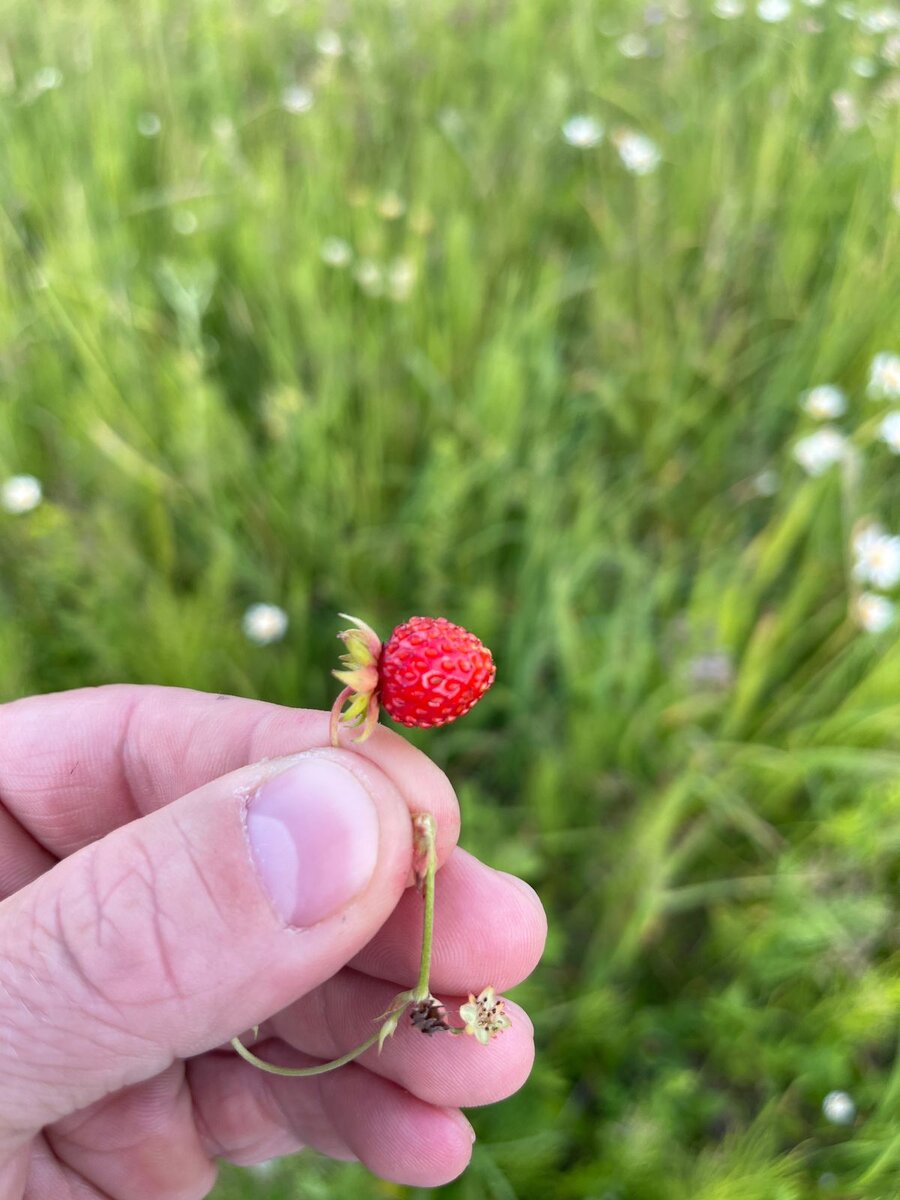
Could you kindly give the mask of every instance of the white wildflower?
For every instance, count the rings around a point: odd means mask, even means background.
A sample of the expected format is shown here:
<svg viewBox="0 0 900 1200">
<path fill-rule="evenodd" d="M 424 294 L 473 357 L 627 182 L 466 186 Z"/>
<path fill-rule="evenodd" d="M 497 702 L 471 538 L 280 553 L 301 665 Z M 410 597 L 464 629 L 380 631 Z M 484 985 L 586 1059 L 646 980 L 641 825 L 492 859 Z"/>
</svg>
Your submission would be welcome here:
<svg viewBox="0 0 900 1200">
<path fill-rule="evenodd" d="M 855 606 L 855 618 L 860 627 L 866 632 L 876 634 L 882 632 L 892 624 L 896 616 L 895 606 L 889 599 L 876 593 L 868 592 L 863 592 L 857 599 Z"/>
<path fill-rule="evenodd" d="M 871 399 L 886 399 L 891 400 L 900 398 L 900 355 L 887 352 L 881 352 L 875 356 L 871 364 L 867 386 L 867 393 Z"/>
<path fill-rule="evenodd" d="M 778 23 L 788 18 L 791 13 L 791 5 L 790 0 L 759 0 L 756 11 L 759 18 L 768 23 Z"/>
<path fill-rule="evenodd" d="M 772 469 L 765 469 L 760 472 L 752 479 L 751 484 L 752 491 L 757 495 L 763 497 L 768 497 L 773 496 L 777 492 L 779 484 L 779 478 L 777 473 Z"/>
<path fill-rule="evenodd" d="M 734 666 L 730 655 L 722 651 L 711 651 L 698 655 L 690 660 L 687 667 L 689 680 L 697 689 L 727 690 L 734 682 Z"/>
<path fill-rule="evenodd" d="M 660 150 L 650 138 L 642 134 L 626 130 L 618 132 L 614 140 L 621 160 L 628 171 L 639 176 L 647 175 L 657 168 L 661 160 Z"/>
<path fill-rule="evenodd" d="M 47 66 L 37 71 L 33 79 L 33 88 L 37 93 L 57 89 L 62 85 L 63 79 L 62 73 L 58 68 L 51 66 Z"/>
<path fill-rule="evenodd" d="M 888 78 L 881 88 L 876 92 L 875 102 L 879 109 L 889 109 L 892 107 L 900 105 L 900 75 L 895 75 Z"/>
<path fill-rule="evenodd" d="M 854 1101 L 846 1091 L 832 1091 L 825 1096 L 822 1105 L 822 1110 L 827 1120 L 834 1124 L 846 1125 L 852 1122 L 856 1114 L 856 1107 Z"/>
<path fill-rule="evenodd" d="M 586 149 L 594 147 L 602 141 L 604 134 L 604 127 L 601 122 L 589 115 L 583 114 L 579 114 L 569 117 L 562 126 L 563 137 L 568 144 L 580 149 Z"/>
<path fill-rule="evenodd" d="M 884 41 L 881 51 L 881 56 L 886 63 L 892 67 L 896 67 L 900 66 L 900 33 L 893 33 Z"/>
<path fill-rule="evenodd" d="M 323 57 L 332 58 L 337 58 L 341 56 L 343 52 L 343 45 L 341 37 L 336 31 L 329 29 L 322 29 L 317 35 L 315 40 L 316 48 Z"/>
<path fill-rule="evenodd" d="M 160 133 L 162 126 L 161 120 L 155 112 L 141 112 L 137 119 L 136 126 L 140 135 L 147 138 L 151 138 L 155 137 Z"/>
<path fill-rule="evenodd" d="M 884 417 L 879 426 L 879 437 L 888 447 L 893 454 L 900 455 L 900 411 L 894 409 Z"/>
<path fill-rule="evenodd" d="M 712 9 L 712 14 L 724 20 L 730 20 L 738 18 L 744 14 L 745 10 L 745 5 L 744 0 L 715 0 Z"/>
<path fill-rule="evenodd" d="M 387 293 L 394 302 L 402 302 L 409 298 L 415 284 L 417 275 L 415 264 L 408 259 L 400 258 L 391 263 L 387 271 Z"/>
<path fill-rule="evenodd" d="M 370 259 L 364 259 L 359 261 L 354 272 L 354 278 L 362 290 L 369 296 L 379 296 L 383 294 L 384 287 L 383 272 L 379 265 Z"/>
<path fill-rule="evenodd" d="M 459 1012 L 464 1024 L 464 1032 L 475 1037 L 482 1044 L 486 1044 L 494 1037 L 506 1029 L 510 1028 L 512 1024 L 504 1009 L 504 1000 L 496 995 L 494 987 L 489 985 L 476 997 L 470 993 L 468 1003 L 460 1006 Z"/>
<path fill-rule="evenodd" d="M 636 59 L 644 57 L 648 54 L 649 46 L 647 39 L 639 34 L 627 34 L 618 41 L 617 47 L 622 56 L 629 59 Z"/>
<path fill-rule="evenodd" d="M 236 131 L 233 120 L 227 115 L 222 114 L 216 116 L 211 123 L 211 129 L 214 137 L 219 141 L 223 143 L 227 143 L 233 139 Z"/>
<path fill-rule="evenodd" d="M 0 505 L 7 512 L 13 514 L 23 514 L 31 511 L 37 507 L 41 502 L 43 494 L 41 482 L 34 476 L 27 474 L 13 476 L 4 481 L 0 489 Z"/>
<path fill-rule="evenodd" d="M 311 89 L 302 85 L 294 84 L 286 87 L 281 93 L 281 106 L 287 112 L 295 115 L 304 113 L 310 110 L 314 103 L 314 95 Z"/>
<path fill-rule="evenodd" d="M 342 268 L 348 266 L 352 259 L 353 255 L 352 249 L 348 242 L 338 237 L 328 237 L 323 240 L 320 249 L 320 257 L 325 264 L 337 268 Z"/>
<path fill-rule="evenodd" d="M 258 603 L 249 607 L 244 614 L 242 621 L 242 628 L 245 635 L 249 640 L 259 645 L 267 645 L 283 639 L 288 627 L 288 617 L 285 611 L 278 606 L 266 603 Z"/>
<path fill-rule="evenodd" d="M 834 384 L 824 384 L 811 388 L 802 394 L 801 403 L 804 411 L 817 420 L 829 420 L 842 416 L 847 409 L 846 398 L 842 390 Z"/>
<path fill-rule="evenodd" d="M 406 203 L 398 193 L 389 190 L 381 196 L 376 207 L 377 212 L 383 219 L 391 221 L 401 218 L 406 211 Z"/>
<path fill-rule="evenodd" d="M 851 63 L 851 70 L 858 76 L 862 78 L 870 78 L 874 76 L 877 70 L 876 63 L 870 58 L 861 56 L 853 59 Z"/>
<path fill-rule="evenodd" d="M 861 126 L 862 119 L 858 105 L 852 94 L 843 88 L 831 93 L 831 103 L 835 110 L 839 127 L 846 132 L 853 132 Z"/>
<path fill-rule="evenodd" d="M 196 232 L 199 224 L 197 216 L 191 210 L 177 210 L 172 219 L 172 223 L 175 231 L 183 236 L 191 236 Z"/>
<path fill-rule="evenodd" d="M 792 452 L 794 458 L 810 476 L 821 476 L 826 470 L 844 458 L 847 447 L 846 439 L 839 431 L 830 427 L 826 427 L 796 442 Z"/>
<path fill-rule="evenodd" d="M 877 35 L 900 29 L 900 8 L 893 6 L 887 6 L 862 14 L 859 18 L 859 26 L 864 32 Z"/>
<path fill-rule="evenodd" d="M 858 581 L 870 584 L 882 590 L 890 590 L 900 582 L 900 537 L 889 534 L 874 522 L 863 526 L 854 536 L 852 546 L 855 558 L 853 577 Z"/>
</svg>

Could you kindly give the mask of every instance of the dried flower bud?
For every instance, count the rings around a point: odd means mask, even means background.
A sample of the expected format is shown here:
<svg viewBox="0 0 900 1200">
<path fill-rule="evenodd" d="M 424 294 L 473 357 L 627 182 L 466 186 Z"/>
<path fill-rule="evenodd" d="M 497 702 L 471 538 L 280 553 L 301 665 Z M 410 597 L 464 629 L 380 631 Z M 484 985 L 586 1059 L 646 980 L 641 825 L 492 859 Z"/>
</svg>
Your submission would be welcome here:
<svg viewBox="0 0 900 1200">
<path fill-rule="evenodd" d="M 430 1036 L 437 1032 L 450 1031 L 450 1026 L 447 1020 L 446 1010 L 432 995 L 414 1005 L 410 1013 L 412 1025 L 421 1032 Z"/>
</svg>

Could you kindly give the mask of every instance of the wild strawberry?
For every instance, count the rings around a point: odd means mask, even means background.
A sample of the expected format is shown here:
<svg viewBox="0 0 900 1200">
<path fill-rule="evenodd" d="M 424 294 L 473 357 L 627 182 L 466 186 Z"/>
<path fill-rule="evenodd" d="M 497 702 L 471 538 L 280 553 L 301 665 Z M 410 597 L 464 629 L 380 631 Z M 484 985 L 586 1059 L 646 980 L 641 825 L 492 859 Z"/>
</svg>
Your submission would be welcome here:
<svg viewBox="0 0 900 1200">
<path fill-rule="evenodd" d="M 355 743 L 366 741 L 377 722 L 380 704 L 399 723 L 410 727 L 427 728 L 447 724 L 468 712 L 490 687 L 496 672 L 490 652 L 474 634 L 442 618 L 413 617 L 396 628 L 383 646 L 372 628 L 356 618 L 340 613 L 355 626 L 339 634 L 348 652 L 340 658 L 347 668 L 333 673 L 345 686 L 331 709 L 331 742 L 337 746 L 340 725 L 363 728 Z"/>
</svg>

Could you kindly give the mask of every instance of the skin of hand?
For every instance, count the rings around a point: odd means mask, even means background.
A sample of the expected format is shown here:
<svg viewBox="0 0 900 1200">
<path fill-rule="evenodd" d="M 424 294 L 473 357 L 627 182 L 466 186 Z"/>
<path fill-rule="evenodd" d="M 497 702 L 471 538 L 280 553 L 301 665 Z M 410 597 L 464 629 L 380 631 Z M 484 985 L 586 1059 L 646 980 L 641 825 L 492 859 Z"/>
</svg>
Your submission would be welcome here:
<svg viewBox="0 0 900 1200">
<path fill-rule="evenodd" d="M 431 811 L 438 826 L 438 863 L 432 989 L 452 1009 L 481 987 L 509 988 L 531 973 L 543 949 L 547 925 L 538 897 L 524 882 L 488 867 L 456 846 L 460 812 L 449 780 L 428 758 L 383 726 L 359 749 L 329 748 L 327 714 L 178 689 L 117 685 L 29 698 L 0 706 L 0 1181 L 1 1200 L 201 1200 L 213 1187 L 218 1159 L 249 1165 L 310 1146 L 339 1160 L 359 1160 L 381 1178 L 415 1186 L 439 1186 L 465 1170 L 475 1136 L 459 1108 L 500 1101 L 523 1085 L 533 1062 L 532 1026 L 524 1012 L 508 1001 L 512 1027 L 485 1047 L 469 1037 L 425 1036 L 405 1021 L 385 1046 L 332 1073 L 310 1078 L 280 1078 L 259 1072 L 227 1046 L 236 1033 L 262 1057 L 286 1066 L 306 1066 L 341 1055 L 374 1032 L 374 1020 L 417 976 L 423 902 L 412 884 L 411 812 Z"/>
</svg>

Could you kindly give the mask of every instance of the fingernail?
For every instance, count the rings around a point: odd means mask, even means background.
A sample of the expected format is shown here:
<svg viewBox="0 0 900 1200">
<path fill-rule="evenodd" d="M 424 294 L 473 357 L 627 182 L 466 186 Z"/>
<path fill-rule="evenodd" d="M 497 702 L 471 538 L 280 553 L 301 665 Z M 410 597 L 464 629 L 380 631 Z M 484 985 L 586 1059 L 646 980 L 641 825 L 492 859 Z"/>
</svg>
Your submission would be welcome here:
<svg viewBox="0 0 900 1200">
<path fill-rule="evenodd" d="M 252 856 L 264 889 L 279 916 L 289 925 L 306 929 L 338 911 L 366 887 L 374 871 L 378 853 L 379 822 L 371 797 L 355 776 L 332 760 L 312 756 L 265 780 L 248 805 L 246 827 Z"/>
</svg>

